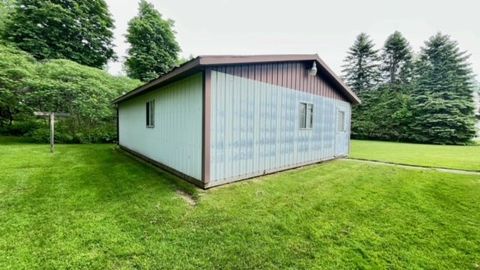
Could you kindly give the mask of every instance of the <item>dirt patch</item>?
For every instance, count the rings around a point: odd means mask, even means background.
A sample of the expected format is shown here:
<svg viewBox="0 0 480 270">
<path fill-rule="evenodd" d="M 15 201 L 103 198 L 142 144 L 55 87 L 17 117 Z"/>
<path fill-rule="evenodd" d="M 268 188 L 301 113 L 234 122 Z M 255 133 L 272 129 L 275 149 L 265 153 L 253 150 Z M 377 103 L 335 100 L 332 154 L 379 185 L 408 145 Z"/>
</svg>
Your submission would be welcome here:
<svg viewBox="0 0 480 270">
<path fill-rule="evenodd" d="M 181 190 L 176 190 L 176 194 L 191 206 L 195 206 L 197 203 L 197 201 L 192 195 L 185 192 Z"/>
</svg>

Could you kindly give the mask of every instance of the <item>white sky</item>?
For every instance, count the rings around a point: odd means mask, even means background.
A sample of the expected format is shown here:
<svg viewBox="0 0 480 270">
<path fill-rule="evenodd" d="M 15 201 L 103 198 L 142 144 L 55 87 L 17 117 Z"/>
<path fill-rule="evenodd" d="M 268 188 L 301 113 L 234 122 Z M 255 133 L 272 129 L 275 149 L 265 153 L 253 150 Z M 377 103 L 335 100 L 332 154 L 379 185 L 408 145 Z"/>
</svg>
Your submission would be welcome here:
<svg viewBox="0 0 480 270">
<path fill-rule="evenodd" d="M 165 18 L 174 19 L 177 39 L 182 49 L 182 56 L 209 54 L 290 54 L 317 53 L 339 75 L 341 71 L 341 66 L 347 50 L 352 44 L 357 34 L 364 32 L 369 34 L 380 49 L 388 35 L 397 30 L 401 31 L 417 52 L 425 40 L 439 31 L 458 41 L 462 50 L 467 50 L 471 55 L 470 61 L 476 74 L 480 74 L 480 0 L 403 0 L 399 1 L 375 0 L 348 1 L 344 0 L 297 0 L 293 1 L 277 0 L 150 0 Z M 128 20 L 136 15 L 138 2 L 134 0 L 106 0 L 116 23 L 115 36 L 116 51 L 119 57 L 119 62 L 109 64 L 109 71 L 113 74 L 122 74 L 122 63 L 128 46 L 125 42 L 125 36 Z"/>
</svg>

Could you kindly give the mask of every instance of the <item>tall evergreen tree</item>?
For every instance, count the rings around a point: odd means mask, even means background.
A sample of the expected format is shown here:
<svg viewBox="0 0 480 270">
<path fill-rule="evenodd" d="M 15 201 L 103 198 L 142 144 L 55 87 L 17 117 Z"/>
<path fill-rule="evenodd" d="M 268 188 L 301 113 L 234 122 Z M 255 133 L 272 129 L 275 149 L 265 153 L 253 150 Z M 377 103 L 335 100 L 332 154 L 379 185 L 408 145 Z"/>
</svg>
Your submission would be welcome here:
<svg viewBox="0 0 480 270">
<path fill-rule="evenodd" d="M 372 90 L 378 82 L 380 77 L 379 68 L 379 63 L 378 50 L 374 49 L 374 43 L 367 34 L 361 32 L 357 37 L 352 47 L 350 47 L 348 54 L 344 61 L 343 77 L 344 77 L 348 85 L 358 94 L 362 92 Z"/>
<path fill-rule="evenodd" d="M 354 109 L 354 115 L 352 123 L 352 134 L 357 137 L 364 137 L 373 139 L 392 140 L 408 140 L 409 132 L 408 125 L 412 118 L 410 107 L 411 99 L 410 95 L 411 85 L 410 83 L 413 75 L 412 53 L 407 40 L 397 31 L 388 37 L 382 50 L 380 68 L 383 83 L 379 84 L 374 92 L 365 92 L 360 95 L 362 99 L 363 103 Z"/>
<path fill-rule="evenodd" d="M 473 91 L 472 73 L 466 52 L 460 50 L 456 42 L 451 40 L 449 36 L 438 33 L 429 39 L 422 49 L 416 71 L 418 78 L 414 89 L 413 104 L 414 119 L 411 125 L 412 131 L 412 139 L 421 142 L 444 144 L 460 144 L 468 141 L 475 135 L 474 124 L 474 106 L 472 97 Z"/>
<path fill-rule="evenodd" d="M 413 54 L 408 42 L 403 36 L 400 32 L 396 31 L 388 37 L 386 41 L 383 49 L 381 58 L 382 58 L 381 70 L 384 81 L 390 84 L 404 84 L 410 82 L 412 77 L 412 68 L 413 70 L 412 60 Z"/>
<path fill-rule="evenodd" d="M 171 20 L 164 20 L 159 12 L 155 9 L 153 5 L 144 0 L 140 0 L 138 15 L 129 22 L 128 32 L 126 36 L 130 46 L 125 64 L 127 73 L 130 77 L 139 79 L 143 81 L 147 81 L 155 78 L 167 72 L 177 64 L 180 48 L 175 38 L 175 33 L 173 29 L 174 22 Z"/>
<path fill-rule="evenodd" d="M 352 120 L 352 137 L 359 138 L 398 141 L 406 141 L 410 140 L 409 124 L 411 123 L 412 113 L 410 108 L 411 100 L 409 93 L 409 89 L 402 88 L 388 84 L 384 84 L 379 86 L 378 90 L 366 92 L 362 93 L 362 104 L 353 107 Z"/>
<path fill-rule="evenodd" d="M 108 60 L 114 58 L 114 54 L 112 42 L 113 38 L 113 20 L 104 0 L 79 1 L 75 0 L 16 0 L 14 11 L 5 28 L 4 38 L 14 43 L 21 49 L 30 53 L 37 59 L 69 59 L 81 64 L 100 68 L 104 66 Z"/>
</svg>

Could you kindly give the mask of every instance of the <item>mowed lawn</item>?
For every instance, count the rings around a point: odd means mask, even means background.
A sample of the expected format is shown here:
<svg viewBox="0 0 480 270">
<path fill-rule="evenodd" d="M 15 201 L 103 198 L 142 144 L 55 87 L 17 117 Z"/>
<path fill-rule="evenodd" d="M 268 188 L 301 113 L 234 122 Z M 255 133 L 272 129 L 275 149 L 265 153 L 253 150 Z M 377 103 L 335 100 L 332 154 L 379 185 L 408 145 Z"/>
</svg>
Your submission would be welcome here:
<svg viewBox="0 0 480 270">
<path fill-rule="evenodd" d="M 356 140 L 352 140 L 351 145 L 351 152 L 350 157 L 355 158 L 380 161 L 390 162 L 411 165 L 415 165 L 431 167 L 436 167 L 465 170 L 480 171 L 480 144 L 468 146 L 455 146 L 433 145 L 402 143 L 376 141 Z"/>
<path fill-rule="evenodd" d="M 140 268 L 185 269 L 326 269 L 352 268 L 429 269 L 480 269 L 480 176 L 462 175 L 423 170 L 413 170 L 341 160 L 306 167 L 204 191 L 196 189 L 127 156 L 112 145 L 58 145 L 56 154 L 51 154 L 47 145 L 19 143 L 13 140 L 3 140 L 0 149 L 0 269 L 136 269 Z M 178 195 L 177 189 L 192 194 L 198 204 L 191 205 Z"/>
</svg>

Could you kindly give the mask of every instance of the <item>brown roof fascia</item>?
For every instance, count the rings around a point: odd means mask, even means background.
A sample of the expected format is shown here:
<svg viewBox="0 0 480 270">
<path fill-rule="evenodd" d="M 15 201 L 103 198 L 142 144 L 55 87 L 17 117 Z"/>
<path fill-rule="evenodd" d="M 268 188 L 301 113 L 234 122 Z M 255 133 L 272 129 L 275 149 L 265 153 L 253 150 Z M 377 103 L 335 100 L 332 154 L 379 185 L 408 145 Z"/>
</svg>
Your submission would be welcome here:
<svg viewBox="0 0 480 270">
<path fill-rule="evenodd" d="M 326 74 L 334 83 L 338 87 L 343 90 L 345 96 L 354 104 L 360 104 L 361 100 L 356 95 L 328 66 L 317 54 L 289 54 L 285 55 L 258 55 L 246 56 L 224 55 L 219 55 L 217 56 L 213 55 L 199 56 L 200 60 L 200 65 L 225 65 L 258 63 L 281 62 L 304 61 L 316 61 L 320 66 L 324 74 Z"/>
<path fill-rule="evenodd" d="M 320 71 L 328 77 L 334 84 L 352 103 L 357 104 L 362 103 L 356 95 L 326 64 L 317 54 L 288 54 L 286 55 L 258 55 L 246 56 L 224 55 L 217 55 L 200 56 L 174 69 L 170 72 L 135 89 L 114 100 L 112 103 L 116 104 L 146 91 L 156 86 L 159 86 L 185 74 L 186 73 L 191 74 L 190 70 L 201 70 L 203 66 L 224 65 L 244 64 L 263 63 L 285 62 L 302 61 L 316 61 L 319 65 Z"/>
<path fill-rule="evenodd" d="M 201 58 L 197 57 L 175 68 L 166 74 L 156 79 L 150 81 L 145 84 L 138 87 L 134 89 L 119 97 L 112 101 L 113 104 L 117 104 L 125 100 L 144 92 L 154 87 L 162 85 L 164 83 L 166 83 L 175 78 L 181 76 L 195 68 L 199 67 L 200 59 Z"/>
<path fill-rule="evenodd" d="M 275 62 L 280 62 L 303 61 L 314 60 L 319 56 L 312 54 L 307 54 L 303 55 L 297 54 L 292 54 L 288 55 L 254 55 L 250 56 L 246 55 L 242 55 L 238 56 L 234 55 L 221 55 L 217 56 L 213 55 L 200 56 L 200 65 L 217 65 L 240 64 L 262 63 Z"/>
<path fill-rule="evenodd" d="M 338 77 L 328 66 L 318 55 L 316 55 L 316 59 L 317 61 L 324 70 L 326 72 L 323 72 L 332 78 L 333 80 L 337 85 L 339 87 L 345 91 L 347 96 L 354 104 L 361 104 L 361 100 L 359 98 L 343 81 L 343 80 Z"/>
</svg>

